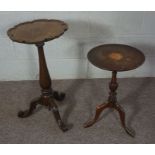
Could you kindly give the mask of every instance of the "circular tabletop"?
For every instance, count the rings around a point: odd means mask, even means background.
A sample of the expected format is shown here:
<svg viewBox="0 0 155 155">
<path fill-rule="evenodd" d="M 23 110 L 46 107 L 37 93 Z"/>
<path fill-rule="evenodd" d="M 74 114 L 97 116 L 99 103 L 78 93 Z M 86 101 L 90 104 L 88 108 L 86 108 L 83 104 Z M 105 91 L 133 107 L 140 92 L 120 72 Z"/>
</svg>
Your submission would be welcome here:
<svg viewBox="0 0 155 155">
<path fill-rule="evenodd" d="M 22 23 L 17 25 L 10 29 L 9 29 L 7 33 L 11 40 L 12 40 L 16 42 L 30 44 L 34 44 L 42 42 L 46 42 L 47 41 L 52 40 L 62 35 L 68 28 L 67 24 L 62 21 L 58 20 L 57 20 L 39 19 L 41 20 L 36 20 Z"/>
<path fill-rule="evenodd" d="M 133 47 L 127 45 L 119 44 L 104 44 L 106 45 L 101 45 L 94 48 L 88 53 L 88 60 L 94 65 L 99 68 L 111 71 L 126 71 L 134 69 L 141 65 L 142 65 L 145 60 L 145 57 L 143 53 L 139 50 Z"/>
</svg>

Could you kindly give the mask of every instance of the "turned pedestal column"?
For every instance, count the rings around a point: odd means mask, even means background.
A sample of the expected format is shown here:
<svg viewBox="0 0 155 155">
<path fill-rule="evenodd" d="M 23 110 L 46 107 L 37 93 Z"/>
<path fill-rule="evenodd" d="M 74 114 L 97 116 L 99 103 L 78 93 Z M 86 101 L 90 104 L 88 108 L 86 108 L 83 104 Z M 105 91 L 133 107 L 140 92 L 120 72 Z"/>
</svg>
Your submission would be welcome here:
<svg viewBox="0 0 155 155">
<path fill-rule="evenodd" d="M 67 30 L 67 26 L 64 22 L 56 20 L 36 20 L 31 22 L 26 22 L 18 25 L 13 28 L 11 28 L 8 32 L 9 37 L 14 41 L 21 43 L 34 44 L 35 44 L 38 50 L 39 62 L 39 81 L 41 89 L 41 96 L 31 101 L 29 109 L 24 111 L 20 111 L 18 114 L 18 117 L 23 118 L 27 117 L 33 114 L 35 109 L 36 109 L 37 105 L 42 105 L 48 107 L 48 109 L 53 111 L 54 116 L 58 124 L 58 125 L 62 131 L 67 131 L 68 129 L 63 122 L 60 116 L 58 108 L 54 100 L 61 101 L 65 98 L 65 94 L 64 93 L 60 93 L 52 89 L 52 84 L 50 76 L 48 70 L 44 53 L 44 42 L 51 40 L 60 36 Z"/>
<path fill-rule="evenodd" d="M 131 129 L 128 128 L 125 121 L 125 113 L 122 108 L 117 102 L 117 95 L 116 91 L 118 87 L 117 78 L 117 72 L 131 70 L 136 68 L 142 64 L 144 62 L 145 58 L 142 52 L 137 49 L 127 45 L 115 44 L 105 44 L 107 45 L 103 45 L 93 48 L 88 54 L 88 58 L 91 63 L 97 67 L 103 69 L 107 70 L 112 71 L 112 76 L 111 81 L 109 84 L 109 90 L 110 88 L 109 96 L 107 102 L 97 106 L 96 109 L 96 113 L 93 119 L 90 120 L 84 124 L 85 129 L 86 128 L 92 126 L 98 119 L 103 110 L 107 108 L 111 108 L 116 110 L 117 111 L 118 111 L 120 117 L 121 123 L 127 134 L 128 134 L 133 137 L 135 136 L 135 132 Z"/>
</svg>

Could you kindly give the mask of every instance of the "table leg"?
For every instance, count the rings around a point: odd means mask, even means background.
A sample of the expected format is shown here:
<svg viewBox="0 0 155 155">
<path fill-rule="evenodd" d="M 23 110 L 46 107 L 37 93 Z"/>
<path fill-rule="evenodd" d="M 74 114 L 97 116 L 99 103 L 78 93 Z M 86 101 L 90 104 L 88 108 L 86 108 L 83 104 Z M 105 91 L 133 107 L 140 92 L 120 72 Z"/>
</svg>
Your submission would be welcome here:
<svg viewBox="0 0 155 155">
<path fill-rule="evenodd" d="M 84 124 L 85 129 L 86 128 L 92 126 L 98 119 L 103 110 L 111 106 L 107 103 L 105 105 L 104 103 L 102 104 L 97 106 L 96 109 L 96 113 L 94 119 L 90 120 Z"/>
<path fill-rule="evenodd" d="M 56 91 L 53 91 L 53 97 L 58 101 L 63 101 L 65 97 L 65 93 Z"/>
<path fill-rule="evenodd" d="M 118 72 L 114 71 L 112 73 L 112 78 L 110 84 L 109 82 L 109 86 L 110 92 L 109 93 L 108 102 L 106 104 L 102 104 L 98 106 L 97 105 L 96 112 L 94 119 L 91 120 L 85 123 L 84 126 L 86 128 L 92 126 L 98 119 L 103 110 L 107 108 L 111 108 L 115 109 L 119 112 L 120 118 L 122 125 L 126 132 L 128 134 L 133 137 L 135 136 L 135 135 L 134 131 L 128 128 L 127 127 L 125 123 L 125 113 L 121 107 L 121 106 L 117 104 L 117 98 L 116 94 L 117 95 L 116 91 L 118 87 L 117 78 L 117 73 Z"/>
<path fill-rule="evenodd" d="M 68 129 L 64 123 L 63 122 L 60 116 L 60 114 L 58 108 L 56 104 L 52 98 L 50 98 L 50 101 L 49 99 L 51 106 L 51 108 L 53 112 L 53 114 L 57 122 L 60 129 L 65 132 L 65 131 L 69 130 Z"/>
<path fill-rule="evenodd" d="M 123 109 L 120 105 L 116 104 L 114 107 L 114 110 L 115 108 L 118 112 L 120 117 L 121 123 L 127 134 L 128 134 L 132 137 L 135 137 L 135 133 L 134 130 L 130 129 L 126 126 L 125 119 L 125 113 Z"/>
<path fill-rule="evenodd" d="M 44 43 L 40 43 L 42 44 L 37 44 L 38 51 L 39 57 L 40 74 L 40 85 L 42 89 L 42 93 L 43 99 L 43 101 L 45 97 L 46 99 L 48 95 L 50 97 L 46 100 L 48 100 L 47 104 L 48 102 L 49 109 L 52 108 L 54 116 L 55 116 L 56 121 L 57 121 L 59 126 L 62 131 L 67 131 L 67 128 L 62 121 L 58 110 L 57 106 L 54 101 L 53 98 L 59 101 L 62 101 L 64 99 L 65 95 L 64 93 L 58 93 L 57 91 L 53 91 L 52 86 L 51 88 L 52 83 L 51 81 L 50 74 L 49 74 L 46 62 L 46 59 L 45 59 L 43 47 Z"/>
<path fill-rule="evenodd" d="M 43 50 L 44 43 L 43 43 L 36 44 L 36 45 L 38 49 L 39 61 L 39 80 L 40 86 L 42 90 L 42 94 L 40 98 L 36 100 L 31 102 L 29 110 L 24 111 L 20 111 L 18 114 L 18 116 L 22 118 L 30 116 L 36 108 L 37 104 L 40 104 L 48 107 L 50 111 L 51 108 L 52 110 L 56 120 L 57 121 L 59 126 L 62 131 L 66 131 L 68 130 L 67 128 L 62 121 L 56 104 L 54 101 L 54 99 L 59 100 L 57 101 L 62 101 L 65 97 L 65 93 L 61 93 L 56 91 L 53 91 L 52 86 L 52 82 L 48 70 L 44 53 L 44 48 Z"/>
<path fill-rule="evenodd" d="M 41 98 L 37 98 L 35 99 L 32 101 L 31 101 L 29 109 L 24 111 L 19 111 L 18 116 L 19 117 L 23 118 L 28 117 L 33 114 L 34 110 L 35 110 L 37 105 L 40 104 L 41 104 Z"/>
</svg>

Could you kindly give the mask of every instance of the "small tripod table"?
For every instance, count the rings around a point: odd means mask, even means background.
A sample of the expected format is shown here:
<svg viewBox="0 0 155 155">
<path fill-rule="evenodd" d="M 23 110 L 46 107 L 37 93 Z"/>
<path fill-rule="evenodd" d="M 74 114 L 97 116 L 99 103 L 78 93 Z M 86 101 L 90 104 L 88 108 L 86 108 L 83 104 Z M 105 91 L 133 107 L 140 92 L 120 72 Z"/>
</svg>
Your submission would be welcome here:
<svg viewBox="0 0 155 155">
<path fill-rule="evenodd" d="M 109 84 L 110 91 L 109 93 L 109 97 L 107 102 L 97 106 L 96 109 L 96 113 L 94 119 L 91 120 L 85 123 L 84 126 L 86 128 L 92 126 L 98 119 L 102 111 L 107 108 L 112 108 L 118 111 L 122 125 L 125 130 L 130 136 L 134 137 L 135 135 L 134 131 L 128 128 L 127 127 L 125 121 L 125 113 L 120 105 L 118 104 L 117 103 L 116 91 L 118 87 L 117 78 L 117 72 L 124 71 L 126 71 L 134 69 L 141 65 L 144 62 L 145 58 L 142 52 L 137 49 L 127 45 L 117 44 L 106 44 L 93 48 L 88 54 L 88 58 L 91 63 L 97 67 L 103 69 L 110 71 L 112 71 L 112 78 L 110 83 Z"/>
<path fill-rule="evenodd" d="M 61 93 L 53 90 L 51 86 L 51 80 L 46 63 L 43 46 L 44 46 L 44 42 L 52 40 L 61 36 L 68 28 L 66 24 L 62 21 L 56 20 L 52 20 L 43 19 L 39 20 L 36 20 L 29 22 L 22 23 L 8 30 L 8 35 L 10 38 L 12 40 L 19 43 L 31 44 L 35 44 L 38 50 L 39 60 L 39 66 L 40 70 L 39 75 L 39 80 L 41 88 L 41 96 L 31 102 L 30 105 L 29 109 L 24 111 L 20 111 L 18 114 L 18 117 L 24 118 L 29 116 L 32 115 L 38 104 L 46 106 L 50 110 L 52 109 L 54 115 L 57 122 L 59 126 L 62 131 L 67 131 L 68 129 L 64 123 L 63 123 L 58 110 L 55 100 L 61 101 L 64 99 L 65 95 L 64 93 Z"/>
</svg>

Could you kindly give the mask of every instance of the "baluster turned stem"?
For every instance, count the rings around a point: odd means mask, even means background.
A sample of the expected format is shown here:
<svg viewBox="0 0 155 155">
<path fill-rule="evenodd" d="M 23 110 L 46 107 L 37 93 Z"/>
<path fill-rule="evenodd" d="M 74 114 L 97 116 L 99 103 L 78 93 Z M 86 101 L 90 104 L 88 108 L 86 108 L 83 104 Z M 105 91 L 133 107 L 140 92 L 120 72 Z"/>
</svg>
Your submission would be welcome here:
<svg viewBox="0 0 155 155">
<path fill-rule="evenodd" d="M 117 102 L 117 98 L 116 95 L 117 95 L 116 91 L 118 87 L 117 78 L 117 71 L 113 71 L 112 74 L 112 78 L 110 83 L 109 84 L 110 91 L 109 94 L 108 102 L 112 104 L 115 104 Z"/>
<path fill-rule="evenodd" d="M 36 45 L 38 49 L 39 61 L 39 67 L 40 73 L 39 71 L 40 76 L 39 74 L 39 79 L 40 85 L 43 90 L 47 90 L 51 89 L 51 81 L 50 74 L 49 74 L 47 66 L 45 57 L 44 52 L 44 48 L 43 50 L 44 43 L 41 43 Z"/>
</svg>

